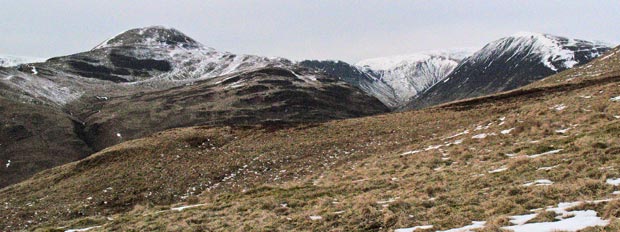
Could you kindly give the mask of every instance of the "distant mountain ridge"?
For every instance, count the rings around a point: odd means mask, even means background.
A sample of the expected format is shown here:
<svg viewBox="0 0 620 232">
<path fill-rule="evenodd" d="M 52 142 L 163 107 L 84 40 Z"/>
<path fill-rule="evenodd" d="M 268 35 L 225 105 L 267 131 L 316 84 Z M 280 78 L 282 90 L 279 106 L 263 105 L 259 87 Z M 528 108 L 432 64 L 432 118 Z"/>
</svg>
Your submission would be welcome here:
<svg viewBox="0 0 620 232">
<path fill-rule="evenodd" d="M 473 53 L 476 50 L 472 48 L 464 48 L 460 49 L 440 50 L 425 51 L 406 55 L 373 58 L 359 61 L 354 66 L 342 61 L 327 61 L 308 60 L 300 62 L 300 64 L 308 67 L 317 68 L 337 77 L 359 88 L 376 97 L 389 107 L 396 108 L 405 104 L 413 97 L 441 80 L 446 76 L 457 66 L 460 61 Z"/>
<path fill-rule="evenodd" d="M 340 61 L 326 61 L 309 60 L 300 62 L 301 65 L 322 70 L 326 73 L 357 87 L 374 96 L 393 109 L 401 110 L 426 107 L 450 101 L 483 95 L 516 88 L 569 68 L 586 63 L 612 48 L 610 44 L 599 42 L 593 42 L 538 33 L 526 32 L 519 32 L 513 35 L 492 42 L 478 50 L 471 48 L 429 51 L 397 56 L 373 58 L 360 61 L 353 65 Z"/>
<path fill-rule="evenodd" d="M 471 55 L 476 50 L 472 48 L 464 48 L 462 49 L 440 50 L 427 51 L 406 55 L 368 59 L 356 63 L 356 66 L 361 67 L 367 72 L 388 83 L 394 89 L 399 105 L 407 102 L 413 97 L 422 92 L 443 79 L 458 65 L 461 60 Z"/>
<path fill-rule="evenodd" d="M 6 55 L 0 54 L 0 67 L 7 67 L 16 66 L 20 64 L 42 62 L 46 60 L 44 58 L 40 58 L 30 57 L 20 56 Z"/>
<path fill-rule="evenodd" d="M 479 96 L 517 88 L 561 71 L 586 63 L 612 49 L 608 44 L 568 38 L 545 34 L 526 32 L 520 32 L 513 35 L 491 42 L 469 57 L 465 59 L 442 81 L 433 86 L 419 95 L 404 108 L 421 108 L 455 100 Z"/>
</svg>

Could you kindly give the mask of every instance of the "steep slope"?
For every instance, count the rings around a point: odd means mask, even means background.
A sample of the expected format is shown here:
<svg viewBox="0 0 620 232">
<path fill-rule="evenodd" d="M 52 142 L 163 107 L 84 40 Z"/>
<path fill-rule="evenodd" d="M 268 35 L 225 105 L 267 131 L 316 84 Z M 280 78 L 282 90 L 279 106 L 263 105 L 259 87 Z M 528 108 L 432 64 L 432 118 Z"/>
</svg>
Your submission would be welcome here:
<svg viewBox="0 0 620 232">
<path fill-rule="evenodd" d="M 322 71 L 333 78 L 343 81 L 361 89 L 368 94 L 377 98 L 387 106 L 393 108 L 398 107 L 399 103 L 397 99 L 399 99 L 394 91 L 394 88 L 383 80 L 365 71 L 361 68 L 342 61 L 320 60 L 305 60 L 298 63 L 302 66 L 315 69 Z"/>
<path fill-rule="evenodd" d="M 442 80 L 456 67 L 461 60 L 471 55 L 476 50 L 470 49 L 456 49 L 452 50 L 442 50 L 423 52 L 407 55 L 375 58 L 361 61 L 355 64 L 364 70 L 391 86 L 397 97 L 397 102 L 401 105 L 407 102 L 413 97 Z"/>
<path fill-rule="evenodd" d="M 8 78 L 1 78 L 0 81 L 28 95 L 49 103 L 63 106 L 83 96 L 89 97 L 107 95 L 125 95 L 129 92 L 136 92 L 157 89 L 162 89 L 190 84 L 194 81 L 212 78 L 218 76 L 267 67 L 288 67 L 292 65 L 289 61 L 278 58 L 273 59 L 249 55 L 238 55 L 226 52 L 222 52 L 204 46 L 175 29 L 156 26 L 128 30 L 106 41 L 89 51 L 71 55 L 51 58 L 41 63 L 22 64 L 13 69 L 5 69 L 2 74 Z"/>
<path fill-rule="evenodd" d="M 388 112 L 389 109 L 376 99 L 349 85 L 326 77 L 321 73 L 301 68 L 290 69 L 278 68 L 264 68 L 251 71 L 217 77 L 202 81 L 197 81 L 190 85 L 168 89 L 107 98 L 91 98 L 91 100 L 72 105 L 72 112 L 84 122 L 83 132 L 85 139 L 96 151 L 123 141 L 142 137 L 151 133 L 171 128 L 198 125 L 228 125 L 236 127 L 250 126 L 258 124 L 279 125 L 294 124 L 302 122 L 320 122 L 329 120 L 365 116 Z"/>
<path fill-rule="evenodd" d="M 250 55 L 238 55 L 227 52 L 221 52 L 203 45 L 175 29 L 157 26 L 143 28 L 131 29 L 105 41 L 90 51 L 62 57 L 56 57 L 41 65 L 44 68 L 58 70 L 83 77 L 119 82 L 134 82 L 153 85 L 158 84 L 171 85 L 203 79 L 270 66 L 283 66 L 290 65 L 289 61 L 279 58 L 269 58 Z"/>
<path fill-rule="evenodd" d="M 312 122 L 363 116 L 386 112 L 387 108 L 376 99 L 342 82 L 279 58 L 270 58 L 248 55 L 237 55 L 205 47 L 177 30 L 158 26 L 129 30 L 109 39 L 87 52 L 49 59 L 45 62 L 24 64 L 8 68 L 0 68 L 0 114 L 5 116 L 0 121 L 0 142 L 0 163 L 7 163 L 11 159 L 11 168 L 0 171 L 0 187 L 20 181 L 41 170 L 81 158 L 106 147 L 123 141 L 140 137 L 162 130 L 176 127 L 200 125 L 223 125 L 246 126 L 254 124 L 288 124 L 303 121 Z"/>
<path fill-rule="evenodd" d="M 41 62 L 45 60 L 46 59 L 41 58 L 27 57 L 20 56 L 4 55 L 0 55 L 0 67 L 8 67 L 15 66 L 21 64 L 28 63 Z"/>
<path fill-rule="evenodd" d="M 445 102 L 484 95 L 517 88 L 578 65 L 586 63 L 602 54 L 610 49 L 607 45 L 598 43 L 543 34 L 522 32 L 514 35 L 491 42 L 468 58 L 462 61 L 454 71 L 443 80 L 416 97 L 406 108 L 421 108 Z"/>
<path fill-rule="evenodd" d="M 6 98 L 4 91 L 0 96 L 0 188 L 15 183 L 26 178 L 38 171 L 50 168 L 80 159 L 94 152 L 79 137 L 75 130 L 76 123 L 61 110 L 43 105 L 38 105 L 16 101 Z M 4 87 L 0 85 L 0 93 Z"/>
<path fill-rule="evenodd" d="M 367 93 L 378 98 L 386 105 L 392 108 L 398 108 L 408 103 L 411 98 L 422 92 L 447 76 L 457 65 L 460 61 L 474 52 L 474 49 L 469 48 L 465 49 L 439 50 L 422 52 L 413 54 L 389 57 L 380 57 L 361 61 L 353 65 L 340 61 L 336 61 L 326 60 L 322 61 L 314 60 L 306 60 L 298 63 L 303 66 L 322 70 L 328 74 L 346 82 L 363 90 Z"/>
<path fill-rule="evenodd" d="M 92 231 L 119 230 L 183 230 L 238 231 L 287 230 L 303 231 L 350 230 L 371 231 L 418 227 L 436 230 L 483 227 L 489 231 L 504 229 L 530 230 L 544 226 L 550 230 L 583 229 L 614 231 L 620 229 L 617 168 L 620 161 L 620 88 L 620 54 L 617 49 L 587 65 L 550 77 L 552 81 L 502 93 L 443 105 L 428 109 L 285 128 L 262 127 L 241 129 L 228 127 L 207 128 L 199 127 L 174 129 L 111 147 L 83 160 L 45 171 L 26 181 L 1 190 L 0 227 L 5 230 L 75 228 L 93 227 Z M 579 78 L 567 77 L 576 73 L 581 73 Z"/>
</svg>

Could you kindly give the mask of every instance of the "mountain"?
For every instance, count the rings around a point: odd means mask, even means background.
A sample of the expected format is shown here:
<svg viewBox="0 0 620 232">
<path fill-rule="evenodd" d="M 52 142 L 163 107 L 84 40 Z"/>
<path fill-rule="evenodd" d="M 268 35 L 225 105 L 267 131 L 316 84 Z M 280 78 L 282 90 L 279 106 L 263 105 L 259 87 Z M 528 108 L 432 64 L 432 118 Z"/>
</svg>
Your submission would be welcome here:
<svg viewBox="0 0 620 232">
<path fill-rule="evenodd" d="M 385 82 L 393 89 L 397 98 L 396 101 L 401 105 L 407 102 L 413 97 L 429 88 L 446 77 L 458 65 L 460 61 L 473 53 L 474 49 L 455 49 L 453 50 L 441 50 L 422 52 L 413 54 L 388 57 L 381 57 L 359 61 L 355 66 L 362 67 L 364 71 Z"/>
<path fill-rule="evenodd" d="M 248 55 L 238 55 L 227 52 L 222 52 L 204 46 L 175 29 L 156 26 L 143 28 L 131 29 L 105 41 L 90 51 L 59 57 L 50 58 L 46 62 L 20 65 L 13 69 L 7 69 L 3 70 L 4 75 L 10 77 L 0 81 L 21 91 L 39 101 L 62 106 L 83 96 L 113 95 L 118 94 L 124 95 L 130 92 L 159 89 L 185 85 L 196 81 L 223 75 L 265 67 L 278 67 L 291 66 L 291 61 L 279 58 L 270 58 Z M 62 76 L 65 78 L 49 78 Z"/>
<path fill-rule="evenodd" d="M 246 127 L 255 125 L 272 126 L 285 126 L 289 124 L 316 122 L 386 113 L 388 109 L 378 100 L 343 82 L 335 81 L 319 72 L 302 68 L 264 68 L 197 81 L 190 85 L 154 91 L 144 92 L 121 96 L 92 98 L 75 103 L 69 108 L 73 115 L 81 119 L 81 136 L 96 151 L 126 140 L 143 137 L 152 133 L 172 128 L 198 125 L 209 126 L 226 125 L 236 127 Z"/>
<path fill-rule="evenodd" d="M 271 58 L 249 55 L 238 55 L 227 52 L 221 52 L 203 45 L 173 28 L 155 26 L 143 28 L 131 29 L 105 41 L 89 51 L 62 57 L 53 58 L 35 68 L 42 70 L 49 69 L 89 78 L 110 81 L 118 83 L 127 82 L 132 82 L 136 85 L 148 85 L 160 87 L 166 87 L 185 84 L 194 81 L 258 68 L 276 66 L 290 66 L 291 63 L 287 60 L 279 58 Z"/>
<path fill-rule="evenodd" d="M 20 56 L 4 55 L 0 55 L 0 67 L 8 67 L 15 66 L 21 64 L 27 63 L 42 62 L 46 60 L 42 58 L 26 57 Z"/>
<path fill-rule="evenodd" d="M 491 42 L 479 50 L 470 48 L 429 51 L 406 55 L 374 58 L 360 61 L 354 65 L 339 61 L 326 61 L 308 60 L 299 62 L 300 65 L 324 71 L 329 75 L 359 88 L 382 101 L 388 107 L 401 110 L 426 107 L 450 101 L 474 97 L 517 88 L 578 65 L 586 63 L 610 49 L 607 44 L 536 33 L 522 32 Z"/>
<path fill-rule="evenodd" d="M 171 128 L 197 125 L 247 127 L 262 125 L 275 128 L 301 122 L 318 122 L 383 113 L 389 111 L 380 101 L 341 81 L 328 78 L 322 73 L 295 64 L 285 59 L 233 54 L 206 47 L 175 29 L 157 26 L 128 30 L 102 43 L 89 51 L 71 55 L 51 58 L 42 63 L 31 63 L 0 69 L 0 123 L 0 163 L 11 163 L 9 167 L 0 170 L 0 187 L 20 181 L 41 170 L 80 159 L 109 146 Z"/>
<path fill-rule="evenodd" d="M 364 60 L 352 65 L 342 61 L 333 61 L 327 60 L 323 61 L 313 60 L 300 61 L 300 65 L 321 70 L 328 74 L 346 82 L 363 90 L 367 93 L 380 99 L 383 103 L 392 108 L 398 108 L 408 103 L 410 99 L 430 87 L 444 78 L 457 66 L 460 61 L 473 53 L 473 49 L 468 48 L 464 49 L 440 50 L 421 52 L 412 54 L 388 57 L 381 57 Z"/>
<path fill-rule="evenodd" d="M 616 48 L 585 65 L 577 66 L 521 88 L 491 95 L 458 101 L 427 109 L 279 128 L 196 127 L 176 128 L 112 146 L 84 159 L 44 171 L 23 182 L 0 189 L 0 231 L 48 231 L 89 228 L 93 231 L 380 231 L 445 230 L 462 231 L 478 229 L 485 231 L 617 231 L 620 226 L 619 174 L 620 148 L 620 48 Z"/>
<path fill-rule="evenodd" d="M 537 33 L 521 32 L 514 35 L 491 42 L 469 57 L 465 59 L 442 81 L 434 85 L 419 95 L 404 108 L 421 108 L 455 100 L 479 96 L 517 88 L 570 68 L 586 63 L 611 49 L 606 44 Z"/>
<path fill-rule="evenodd" d="M 399 106 L 398 98 L 392 86 L 383 80 L 357 66 L 352 65 L 342 61 L 322 60 L 305 60 L 298 63 L 302 66 L 322 71 L 331 77 L 345 82 L 362 90 L 368 94 L 377 98 L 387 106 L 393 108 Z"/>
</svg>

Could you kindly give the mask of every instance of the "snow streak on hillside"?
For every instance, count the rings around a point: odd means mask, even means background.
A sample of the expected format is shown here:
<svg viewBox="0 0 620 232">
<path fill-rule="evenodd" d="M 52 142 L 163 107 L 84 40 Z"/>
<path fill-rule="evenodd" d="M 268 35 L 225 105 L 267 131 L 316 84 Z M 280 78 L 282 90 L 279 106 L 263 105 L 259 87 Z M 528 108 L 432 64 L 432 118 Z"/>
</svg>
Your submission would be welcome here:
<svg viewBox="0 0 620 232">
<path fill-rule="evenodd" d="M 571 68 L 578 64 L 577 58 L 574 52 L 587 51 L 592 51 L 585 55 L 589 57 L 597 57 L 601 55 L 596 48 L 610 47 L 610 45 L 602 42 L 593 42 L 575 39 L 561 37 L 545 34 L 529 32 L 519 32 L 511 36 L 494 41 L 488 44 L 482 49 L 474 54 L 472 58 L 482 62 L 488 61 L 500 56 L 505 53 L 520 54 L 526 54 L 529 56 L 537 56 L 541 58 L 540 62 L 550 69 L 556 71 Z"/>
<path fill-rule="evenodd" d="M 413 54 L 388 57 L 382 57 L 364 60 L 355 64 L 365 71 L 382 80 L 392 87 L 399 103 L 405 102 L 419 93 L 427 89 L 436 83 L 442 80 L 456 68 L 460 61 L 473 54 L 476 49 L 472 48 L 462 48 L 464 49 L 441 50 L 437 50 L 417 53 Z"/>
</svg>

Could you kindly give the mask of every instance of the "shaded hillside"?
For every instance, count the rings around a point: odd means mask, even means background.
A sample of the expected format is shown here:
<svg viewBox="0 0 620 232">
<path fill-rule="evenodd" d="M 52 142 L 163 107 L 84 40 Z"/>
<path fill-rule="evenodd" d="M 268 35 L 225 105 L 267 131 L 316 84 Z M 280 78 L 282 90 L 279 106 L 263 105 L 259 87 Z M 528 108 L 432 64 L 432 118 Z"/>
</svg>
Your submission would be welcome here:
<svg viewBox="0 0 620 232">
<path fill-rule="evenodd" d="M 233 75 L 222 76 L 203 81 L 198 81 L 190 85 L 163 90 L 140 93 L 124 96 L 105 98 L 94 98 L 71 106 L 84 123 L 83 132 L 86 140 L 96 151 L 123 141 L 142 137 L 154 132 L 172 128 L 199 125 L 226 125 L 241 127 L 262 124 L 277 126 L 284 126 L 291 124 L 315 122 L 372 115 L 388 112 L 388 108 L 379 101 L 348 85 L 309 70 L 301 69 L 292 70 L 279 68 L 265 68 Z"/>
<path fill-rule="evenodd" d="M 419 226 L 436 230 L 484 227 L 491 232 L 503 229 L 523 229 L 544 223 L 554 229 L 571 222 L 579 229 L 596 226 L 611 231 L 620 230 L 618 190 L 620 161 L 620 75 L 620 56 L 615 52 L 593 61 L 592 66 L 604 69 L 594 70 L 584 66 L 552 76 L 551 84 L 453 103 L 422 110 L 304 125 L 288 128 L 258 127 L 254 128 L 200 127 L 174 129 L 111 147 L 83 160 L 45 171 L 24 182 L 0 190 L 0 201 L 6 206 L 0 209 L 0 229 L 44 229 L 97 227 L 92 230 L 193 230 L 226 231 L 288 230 L 305 231 L 382 231 Z M 566 75 L 580 72 L 580 77 L 566 82 Z"/>
<path fill-rule="evenodd" d="M 78 124 L 60 110 L 42 105 L 35 105 L 12 100 L 0 95 L 0 188 L 18 182 L 41 170 L 57 166 L 83 158 L 93 153 L 92 149 L 81 140 L 77 132 Z"/>
<path fill-rule="evenodd" d="M 372 96 L 377 98 L 388 107 L 393 108 L 398 106 L 399 104 L 397 95 L 389 84 L 358 67 L 354 66 L 342 61 L 335 61 L 305 60 L 298 63 L 302 66 L 322 71 L 330 77 L 343 81 L 362 90 Z"/>
</svg>

